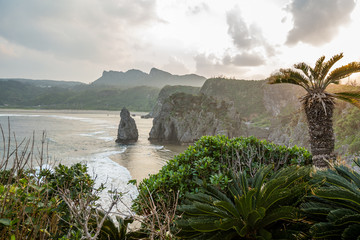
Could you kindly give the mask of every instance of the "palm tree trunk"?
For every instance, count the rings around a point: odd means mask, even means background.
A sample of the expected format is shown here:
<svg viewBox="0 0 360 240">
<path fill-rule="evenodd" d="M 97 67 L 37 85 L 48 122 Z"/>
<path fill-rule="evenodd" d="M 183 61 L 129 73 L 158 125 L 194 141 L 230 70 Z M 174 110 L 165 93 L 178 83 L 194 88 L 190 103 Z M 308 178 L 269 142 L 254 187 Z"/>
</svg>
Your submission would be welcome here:
<svg viewBox="0 0 360 240">
<path fill-rule="evenodd" d="M 335 158 L 334 151 L 334 143 L 335 141 L 334 136 L 332 119 L 333 115 L 334 105 L 334 100 L 330 97 L 319 97 L 318 95 L 305 98 L 303 103 L 305 111 L 307 118 L 309 134 L 310 138 L 311 152 L 313 156 L 313 165 L 320 168 L 324 168 L 329 167 L 327 162 Z"/>
</svg>

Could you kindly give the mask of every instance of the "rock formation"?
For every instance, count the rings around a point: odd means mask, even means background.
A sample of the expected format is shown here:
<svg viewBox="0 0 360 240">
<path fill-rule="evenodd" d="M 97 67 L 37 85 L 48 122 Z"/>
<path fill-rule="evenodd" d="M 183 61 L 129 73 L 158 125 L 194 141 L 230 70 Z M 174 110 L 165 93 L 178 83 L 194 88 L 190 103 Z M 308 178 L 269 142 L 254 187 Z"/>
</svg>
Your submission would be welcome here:
<svg viewBox="0 0 360 240">
<path fill-rule="evenodd" d="M 186 86 L 180 85 L 173 86 L 169 85 L 163 87 L 159 93 L 156 103 L 151 112 L 147 115 L 143 116 L 143 118 L 155 118 L 160 112 L 163 104 L 167 98 L 171 95 L 175 93 L 179 93 L 181 92 L 191 94 L 198 94 L 200 89 L 199 87 Z"/>
<path fill-rule="evenodd" d="M 126 144 L 136 142 L 138 139 L 138 132 L 135 121 L 130 115 L 130 113 L 125 107 L 121 110 L 120 114 L 121 120 L 118 129 L 118 133 L 116 141 L 117 143 Z"/>
<path fill-rule="evenodd" d="M 197 140 L 202 136 L 207 135 L 216 135 L 221 134 L 230 137 L 240 136 L 242 133 L 240 116 L 235 110 L 232 104 L 224 101 L 219 101 L 212 97 L 204 95 L 203 94 L 198 96 L 184 93 L 175 93 L 166 99 L 162 105 L 161 111 L 154 119 L 152 128 L 149 136 L 149 140 L 154 141 L 178 143 L 185 144 L 192 143 Z"/>
</svg>

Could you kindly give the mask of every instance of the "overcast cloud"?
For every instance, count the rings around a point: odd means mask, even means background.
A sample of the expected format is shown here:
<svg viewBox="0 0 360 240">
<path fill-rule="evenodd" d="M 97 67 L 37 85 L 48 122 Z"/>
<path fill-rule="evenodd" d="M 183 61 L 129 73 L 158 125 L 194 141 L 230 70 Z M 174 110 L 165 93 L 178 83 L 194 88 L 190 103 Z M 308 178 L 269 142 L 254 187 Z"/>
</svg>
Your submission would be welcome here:
<svg viewBox="0 0 360 240">
<path fill-rule="evenodd" d="M 44 79 L 77 80 L 87 82 L 95 81 L 104 70 L 124 71 L 134 68 L 147 72 L 154 66 L 176 74 L 198 73 L 206 77 L 224 75 L 241 78 L 252 78 L 252 76 L 265 76 L 277 69 L 301 61 L 315 61 L 319 56 L 343 52 L 347 56 L 360 58 L 352 49 L 357 48 L 360 37 L 355 33 L 360 27 L 360 6 L 353 0 L 261 0 L 257 1 L 239 0 L 183 0 L 70 0 L 52 1 L 34 0 L 0 0 L 0 78 L 17 77 Z"/>
<path fill-rule="evenodd" d="M 293 16 L 294 25 L 288 35 L 286 44 L 293 45 L 299 42 L 302 42 L 318 46 L 330 42 L 338 33 L 340 28 L 350 22 L 350 14 L 354 9 L 356 4 L 355 4 L 354 0 L 293 0 L 287 9 Z"/>
</svg>

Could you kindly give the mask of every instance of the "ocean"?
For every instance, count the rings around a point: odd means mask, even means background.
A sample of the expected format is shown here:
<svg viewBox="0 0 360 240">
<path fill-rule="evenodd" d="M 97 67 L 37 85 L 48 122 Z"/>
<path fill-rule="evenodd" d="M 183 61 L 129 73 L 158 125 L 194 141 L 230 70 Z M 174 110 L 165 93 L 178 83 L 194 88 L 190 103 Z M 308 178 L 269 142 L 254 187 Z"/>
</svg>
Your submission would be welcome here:
<svg viewBox="0 0 360 240">
<path fill-rule="evenodd" d="M 96 178 L 96 184 L 105 183 L 107 189 L 116 189 L 121 192 L 125 193 L 122 200 L 125 205 L 120 207 L 120 211 L 126 212 L 132 201 L 137 195 L 137 190 L 135 186 L 127 184 L 129 180 L 135 179 L 139 182 L 150 174 L 156 174 L 165 163 L 175 155 L 184 151 L 187 147 L 175 145 L 157 145 L 149 142 L 148 138 L 152 125 L 152 119 L 141 119 L 142 113 L 132 112 L 139 132 L 139 141 L 129 145 L 122 145 L 115 143 L 120 117 L 120 111 L 89 111 L 67 110 L 16 110 L 0 109 L 0 123 L 3 129 L 6 141 L 9 135 L 9 123 L 12 148 L 17 141 L 18 146 L 21 141 L 25 140 L 19 149 L 24 146 L 26 141 L 34 138 L 35 145 L 34 149 L 35 155 L 40 152 L 43 133 L 45 134 L 46 155 L 51 164 L 60 164 L 69 165 L 80 162 L 87 164 L 89 173 Z M 104 190 L 101 200 L 102 205 L 106 206 L 108 195 Z M 0 137 L 0 157 L 4 151 L 4 143 Z"/>
</svg>

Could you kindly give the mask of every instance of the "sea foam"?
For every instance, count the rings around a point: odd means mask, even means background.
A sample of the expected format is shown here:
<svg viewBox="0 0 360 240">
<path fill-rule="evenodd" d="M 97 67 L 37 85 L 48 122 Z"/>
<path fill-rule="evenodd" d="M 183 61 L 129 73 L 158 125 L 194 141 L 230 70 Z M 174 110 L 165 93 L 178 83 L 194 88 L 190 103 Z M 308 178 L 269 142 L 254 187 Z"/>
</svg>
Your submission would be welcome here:
<svg viewBox="0 0 360 240">
<path fill-rule="evenodd" d="M 133 200 L 138 196 L 138 192 L 136 186 L 127 183 L 132 179 L 129 171 L 124 167 L 116 163 L 108 157 L 115 154 L 122 154 L 126 149 L 125 147 L 122 151 L 113 151 L 105 152 L 93 155 L 87 162 L 89 174 L 93 176 L 96 180 L 95 181 L 96 187 L 99 187 L 102 183 L 107 188 L 101 192 L 99 202 L 104 209 L 108 208 L 111 202 L 111 195 L 107 192 L 110 190 L 115 190 L 124 194 L 122 195 L 121 201 L 113 211 L 122 215 L 128 216 L 132 214 L 130 208 Z"/>
</svg>

